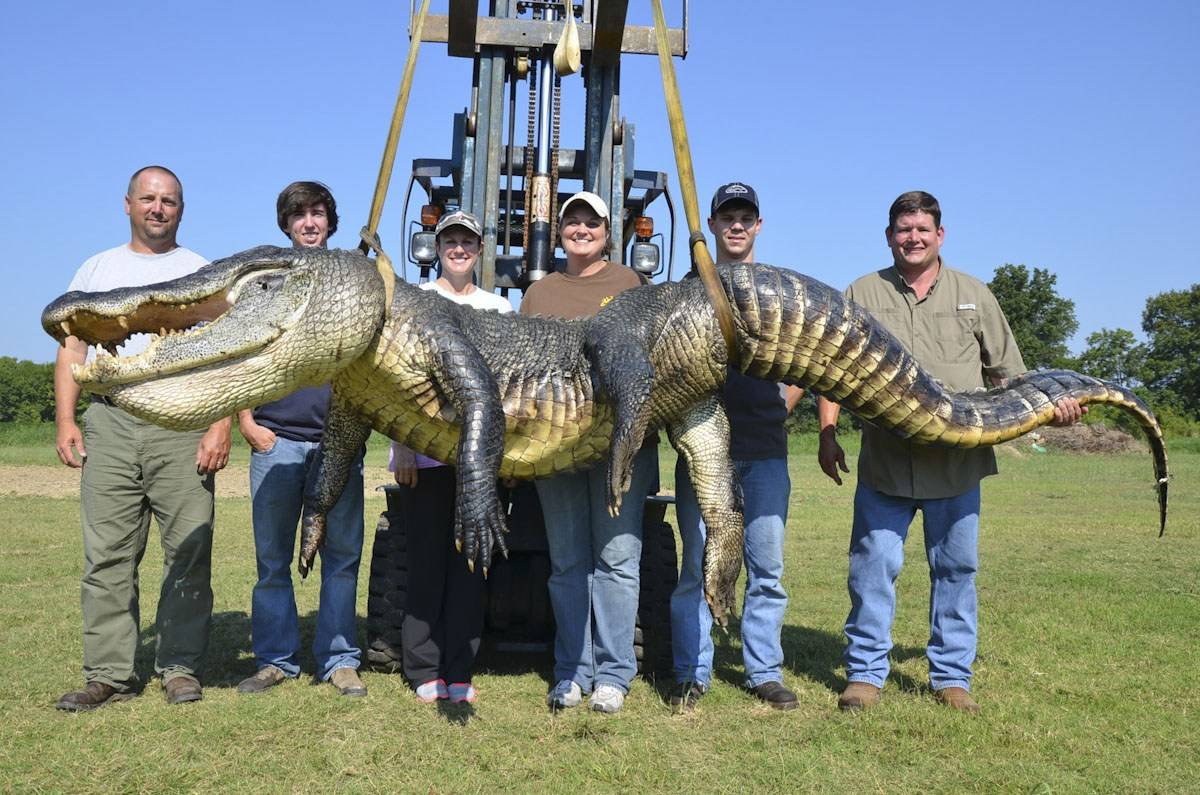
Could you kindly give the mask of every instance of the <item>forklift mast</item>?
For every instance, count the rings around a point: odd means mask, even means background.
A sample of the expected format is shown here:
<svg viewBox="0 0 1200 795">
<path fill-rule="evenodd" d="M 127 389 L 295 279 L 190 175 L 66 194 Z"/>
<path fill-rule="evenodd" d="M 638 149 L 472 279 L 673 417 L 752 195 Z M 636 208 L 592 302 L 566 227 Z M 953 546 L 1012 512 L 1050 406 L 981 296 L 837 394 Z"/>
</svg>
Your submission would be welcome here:
<svg viewBox="0 0 1200 795">
<path fill-rule="evenodd" d="M 476 267 L 476 283 L 485 290 L 522 290 L 556 268 L 557 213 L 562 201 L 578 190 L 591 190 L 610 206 L 613 260 L 629 265 L 649 278 L 663 271 L 660 242 L 669 242 L 668 279 L 673 273 L 674 209 L 665 172 L 635 168 L 635 128 L 620 115 L 620 55 L 658 53 L 653 27 L 626 25 L 627 0 L 587 0 L 569 5 L 561 0 L 490 0 L 488 15 L 480 15 L 478 0 L 450 0 L 447 15 L 428 14 L 421 32 L 421 42 L 446 43 L 449 56 L 473 59 L 473 73 L 469 107 L 454 115 L 449 158 L 414 158 L 403 208 L 407 220 L 413 185 L 420 185 L 425 195 L 419 220 L 410 221 L 412 236 L 402 261 L 418 266 L 421 281 L 427 280 L 434 261 L 433 228 L 440 214 L 459 208 L 477 215 L 483 227 L 482 252 Z M 561 80 L 554 70 L 553 51 L 564 30 L 568 6 L 576 21 L 586 96 L 582 143 L 578 148 L 559 146 Z M 682 27 L 668 29 L 672 56 L 686 57 L 688 0 L 681 0 Z M 655 234 L 647 207 L 662 196 L 669 216 L 669 234 Z M 525 81 L 527 101 L 519 108 L 518 86 Z M 524 115 L 524 141 L 517 140 L 517 120 Z M 563 181 L 576 184 L 567 191 L 560 187 Z"/>
</svg>

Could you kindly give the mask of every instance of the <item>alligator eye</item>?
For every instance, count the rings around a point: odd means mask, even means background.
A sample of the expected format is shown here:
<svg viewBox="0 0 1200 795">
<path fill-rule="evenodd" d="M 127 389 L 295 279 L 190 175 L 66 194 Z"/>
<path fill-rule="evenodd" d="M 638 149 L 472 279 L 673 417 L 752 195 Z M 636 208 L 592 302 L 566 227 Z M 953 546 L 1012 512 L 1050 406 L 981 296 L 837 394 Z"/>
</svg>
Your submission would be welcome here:
<svg viewBox="0 0 1200 795">
<path fill-rule="evenodd" d="M 268 291 L 280 287 L 284 281 L 284 276 L 281 274 L 274 274 L 262 277 L 258 280 L 258 284 L 262 291 Z"/>
</svg>

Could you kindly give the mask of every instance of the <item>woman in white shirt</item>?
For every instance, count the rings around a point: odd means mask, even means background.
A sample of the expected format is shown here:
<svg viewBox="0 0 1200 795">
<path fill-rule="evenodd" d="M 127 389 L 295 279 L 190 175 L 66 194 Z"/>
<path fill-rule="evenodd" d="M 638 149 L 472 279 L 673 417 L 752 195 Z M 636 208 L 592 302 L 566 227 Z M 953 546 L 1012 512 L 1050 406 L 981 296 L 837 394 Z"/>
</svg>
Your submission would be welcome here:
<svg viewBox="0 0 1200 795">
<path fill-rule="evenodd" d="M 429 704 L 443 698 L 458 703 L 473 703 L 477 694 L 471 683 L 471 671 L 482 635 L 484 582 L 481 570 L 469 571 L 466 558 L 455 550 L 453 534 L 456 482 L 454 468 L 393 442 L 390 466 L 406 500 L 408 585 L 405 615 L 401 629 L 403 671 L 420 700 Z M 512 313 L 512 307 L 504 297 L 477 288 L 472 278 L 481 247 L 481 227 L 474 215 L 459 211 L 443 216 L 436 227 L 436 249 L 440 266 L 438 278 L 421 286 L 455 302 L 481 309 Z"/>
</svg>

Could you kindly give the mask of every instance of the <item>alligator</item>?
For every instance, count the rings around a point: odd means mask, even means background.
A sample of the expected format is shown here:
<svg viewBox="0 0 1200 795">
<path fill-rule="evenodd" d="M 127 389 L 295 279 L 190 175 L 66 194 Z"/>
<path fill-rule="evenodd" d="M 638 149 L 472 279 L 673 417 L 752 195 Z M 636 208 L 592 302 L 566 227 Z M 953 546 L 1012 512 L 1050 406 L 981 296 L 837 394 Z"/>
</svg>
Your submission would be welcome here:
<svg viewBox="0 0 1200 795">
<path fill-rule="evenodd" d="M 735 314 L 735 345 L 727 347 L 699 278 L 647 286 L 622 293 L 589 320 L 568 321 L 473 310 L 401 281 L 391 285 L 372 260 L 356 251 L 258 247 L 212 263 L 189 276 L 149 286 L 63 295 L 43 310 L 42 326 L 61 342 L 70 334 L 98 347 L 95 360 L 73 372 L 81 386 L 137 416 L 172 429 L 193 429 L 307 386 L 333 382 L 326 431 L 306 490 L 298 568 L 306 576 L 324 536 L 325 516 L 342 491 L 352 461 L 372 429 L 457 468 L 456 542 L 470 564 L 489 568 L 494 549 L 506 553 L 497 479 L 533 479 L 596 465 L 606 458 L 609 510 L 618 512 L 635 455 L 647 436 L 663 428 L 691 474 L 709 532 L 705 555 L 705 597 L 719 622 L 731 611 L 743 553 L 740 491 L 728 453 L 729 423 L 717 395 L 730 365 L 749 375 L 803 387 L 837 402 L 861 419 L 923 444 L 972 447 L 1008 441 L 1054 420 L 1054 402 L 1065 396 L 1130 411 L 1144 430 L 1152 451 L 1162 534 L 1166 521 L 1168 470 L 1162 430 L 1150 409 L 1129 389 L 1069 370 L 1032 371 L 992 390 L 953 394 L 921 368 L 902 344 L 841 292 L 795 271 L 758 264 L 721 265 L 717 273 Z M 109 355 L 130 333 L 154 334 L 145 352 L 131 357 Z"/>
</svg>

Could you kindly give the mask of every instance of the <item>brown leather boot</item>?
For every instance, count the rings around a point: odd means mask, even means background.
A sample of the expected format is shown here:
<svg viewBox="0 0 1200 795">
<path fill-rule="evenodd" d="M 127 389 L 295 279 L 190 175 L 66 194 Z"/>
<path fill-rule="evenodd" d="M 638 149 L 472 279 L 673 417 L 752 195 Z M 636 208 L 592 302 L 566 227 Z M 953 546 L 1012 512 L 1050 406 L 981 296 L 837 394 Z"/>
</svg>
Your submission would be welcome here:
<svg viewBox="0 0 1200 795">
<path fill-rule="evenodd" d="M 260 693 L 284 681 L 287 677 L 281 669 L 273 665 L 267 665 L 260 669 L 252 676 L 241 681 L 236 689 L 240 693 L 247 694 Z"/>
<path fill-rule="evenodd" d="M 167 703 L 173 705 L 188 703 L 201 700 L 203 696 L 201 684 L 195 677 L 188 675 L 178 675 L 164 682 L 163 686 Z"/>
<path fill-rule="evenodd" d="M 136 694 L 129 692 L 119 692 L 110 684 L 92 681 L 86 684 L 83 689 L 66 693 L 56 702 L 55 707 L 60 710 L 76 712 L 92 710 L 108 704 L 132 699 Z"/>
<path fill-rule="evenodd" d="M 356 669 L 347 667 L 335 669 L 329 680 L 342 696 L 362 697 L 367 695 L 367 688 L 360 678 Z"/>
<path fill-rule="evenodd" d="M 873 706 L 881 700 L 881 689 L 869 683 L 855 681 L 848 683 L 838 700 L 838 708 L 843 711 L 859 711 Z"/>
<path fill-rule="evenodd" d="M 799 707 L 798 699 L 794 692 L 780 682 L 774 681 L 769 681 L 751 689 L 750 692 L 773 709 L 782 710 L 790 710 Z"/>
<path fill-rule="evenodd" d="M 980 707 L 972 698 L 970 694 L 966 689 L 958 687 L 950 687 L 935 691 L 934 696 L 937 701 L 951 708 L 971 714 L 976 714 L 980 711 Z"/>
</svg>

